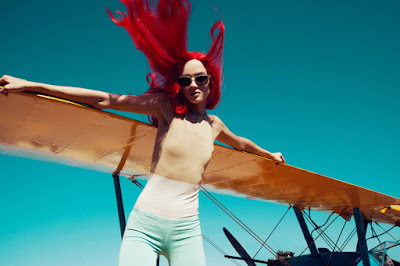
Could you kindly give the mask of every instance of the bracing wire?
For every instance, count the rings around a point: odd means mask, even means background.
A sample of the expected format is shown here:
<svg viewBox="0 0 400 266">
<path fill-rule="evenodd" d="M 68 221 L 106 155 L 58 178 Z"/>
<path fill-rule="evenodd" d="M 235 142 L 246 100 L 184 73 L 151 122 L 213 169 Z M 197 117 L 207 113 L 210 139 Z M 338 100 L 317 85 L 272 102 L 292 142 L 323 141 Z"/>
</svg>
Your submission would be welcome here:
<svg viewBox="0 0 400 266">
<path fill-rule="evenodd" d="M 200 185 L 201 191 L 203 194 L 215 204 L 233 220 L 248 233 L 257 241 L 261 243 L 263 242 L 259 236 L 257 235 L 249 228 L 237 217 L 228 209 L 205 189 L 202 185 Z M 270 247 L 266 244 L 265 243 L 265 248 L 275 256 L 276 256 L 277 253 Z"/>
<path fill-rule="evenodd" d="M 341 236 L 342 233 L 347 222 L 346 220 L 345 220 L 341 230 L 337 239 L 335 243 L 334 249 L 333 249 L 327 262 L 326 265 L 331 265 L 329 264 L 332 258 L 333 254 L 334 251 L 335 253 L 335 249 L 337 246 L 340 251 L 341 251 L 337 245 Z"/>
<path fill-rule="evenodd" d="M 342 244 L 340 248 L 342 250 L 344 249 L 353 237 L 355 235 L 356 231 L 356 227 L 353 228 L 353 229 L 345 240 Z"/>
<path fill-rule="evenodd" d="M 228 254 L 217 245 L 210 240 L 210 239 L 203 235 L 203 239 L 206 241 L 212 246 L 225 256 Z M 241 266 L 240 265 L 238 262 L 233 259 L 229 258 L 229 260 L 236 265 L 237 265 Z"/>
<path fill-rule="evenodd" d="M 277 224 L 266 239 L 260 247 L 253 257 L 253 259 L 256 257 L 261 250 L 264 245 L 269 239 L 275 230 L 282 221 L 288 212 L 292 207 L 293 206 L 289 206 L 289 207 L 285 213 Z"/>
<path fill-rule="evenodd" d="M 336 242 L 336 244 L 325 232 L 324 234 L 325 229 L 323 232 L 320 228 L 326 225 L 330 218 L 334 213 L 333 211 L 329 216 L 327 220 L 323 225 L 319 226 L 312 220 L 310 211 L 309 209 L 309 213 L 308 218 L 307 215 L 304 211 L 304 214 L 307 216 L 305 217 L 309 219 L 310 224 L 314 226 L 316 228 L 312 231 L 318 230 L 316 231 L 320 232 L 322 231 L 323 235 L 321 236 L 324 240 L 329 246 L 332 250 L 335 250 L 336 246 L 338 248 L 340 252 L 343 252 L 342 249 L 337 246 L 338 241 L 346 223 L 346 220 L 343 226 L 338 239 Z M 348 207 L 345 207 L 335 219 L 341 215 Z M 327 227 L 328 228 L 332 223 Z"/>
<path fill-rule="evenodd" d="M 320 233 L 321 238 L 324 239 L 324 240 L 331 249 L 333 249 L 333 245 L 334 243 L 324 232 L 329 226 L 324 230 L 323 230 L 317 226 L 309 216 L 304 212 L 306 218 L 309 223 L 314 226 L 316 230 Z"/>
<path fill-rule="evenodd" d="M 314 231 L 319 229 L 326 225 L 330 219 L 331 217 L 335 212 L 332 212 L 329 216 L 325 222 L 326 223 L 324 223 L 320 226 L 316 225 L 316 226 L 311 232 L 311 238 L 312 236 Z M 309 217 L 312 221 L 311 215 L 309 213 Z"/>
<path fill-rule="evenodd" d="M 263 243 L 263 240 L 256 234 L 245 224 L 236 216 L 220 202 L 209 192 L 201 185 L 200 186 L 201 192 L 209 199 L 219 208 L 224 212 L 235 222 L 243 229 L 252 237 L 258 242 L 263 245 L 263 247 L 276 257 L 278 255 L 277 254 L 270 246 L 265 243 Z M 282 261 L 287 265 L 289 265 L 286 261 Z"/>
<path fill-rule="evenodd" d="M 346 206 L 341 212 L 324 230 L 319 229 L 320 234 L 319 234 L 317 238 L 313 239 L 313 242 L 315 242 L 319 236 L 321 236 L 325 234 L 325 230 L 327 230 L 336 219 L 348 208 Z M 335 244 L 327 235 L 327 238 L 334 244 L 334 248 L 337 247 L 337 244 L 345 226 L 346 222 L 346 220 Z M 312 217 L 307 217 L 307 215 L 304 211 L 305 216 L 306 214 L 306 218 L 309 218 L 311 221 L 310 223 L 316 227 L 317 226 L 312 220 L 311 218 Z M 352 265 L 357 265 L 353 263 L 344 253 L 342 253 L 346 258 Z M 299 255 L 299 257 L 302 255 L 309 246 L 308 245 L 304 251 Z M 341 248 L 338 247 L 341 253 L 342 252 L 342 248 Z M 293 265 L 297 259 L 291 264 Z M 354 234 L 348 239 L 350 240 L 351 238 Z M 327 242 L 328 246 L 330 244 L 325 240 Z M 353 232 L 355 233 L 355 228 Z M 330 262 L 330 259 L 329 260 Z"/>
<path fill-rule="evenodd" d="M 336 246 L 341 253 L 342 251 L 342 253 L 347 260 L 353 265 L 356 265 L 348 256 L 343 253 L 343 252 L 337 245 L 344 229 L 346 224 L 347 224 L 347 221 L 345 220 L 341 230 L 339 234 L 337 241 L 336 239 L 335 248 Z M 329 264 L 333 255 L 333 253 L 331 253 L 330 257 L 326 265 L 330 265 Z M 334 252 L 335 250 L 336 249 L 331 250 Z"/>
<path fill-rule="evenodd" d="M 119 175 L 122 175 L 126 177 L 134 184 L 140 188 L 143 189 L 144 187 L 136 178 L 136 177 L 141 176 L 145 176 L 145 174 L 134 175 L 130 175 L 122 173 L 119 173 Z"/>
<path fill-rule="evenodd" d="M 339 215 L 327 226 L 328 227 L 323 230 L 322 231 L 314 240 L 313 238 L 313 243 L 315 243 L 315 242 L 327 229 L 339 216 Z M 298 256 L 291 264 L 292 265 L 294 265 L 298 258 L 300 258 L 301 255 L 308 249 L 311 244 L 311 242 Z"/>
<path fill-rule="evenodd" d="M 321 233 L 322 231 L 318 225 L 312 220 L 310 213 L 311 215 L 310 208 L 309 211 L 309 215 L 307 216 L 308 215 L 304 212 L 303 212 L 305 216 L 307 221 L 314 227 L 314 230 L 317 230 L 317 232 Z M 326 234 L 322 234 L 321 237 L 327 244 L 330 248 L 332 248 L 332 244 L 333 242 Z M 312 234 L 311 232 L 311 237 L 313 238 Z M 330 241 L 332 242 L 329 242 Z"/>
<path fill-rule="evenodd" d="M 336 240 L 334 249 L 331 251 L 335 251 L 336 248 L 338 248 L 339 250 L 340 251 L 342 252 L 343 251 L 339 249 L 341 248 L 338 247 L 338 243 L 340 238 L 342 234 L 346 224 L 348 223 L 346 222 L 348 221 L 344 220 L 344 223 L 340 232 L 337 240 Z"/>
<path fill-rule="evenodd" d="M 368 239 L 366 240 L 369 240 L 371 238 L 377 238 L 378 241 L 381 245 L 382 243 L 379 238 L 379 235 L 378 235 L 373 227 L 372 223 L 371 222 L 371 226 L 372 236 Z"/>
<path fill-rule="evenodd" d="M 385 231 L 385 229 L 381 227 L 378 223 L 375 222 L 375 224 L 379 226 L 384 232 L 378 235 L 379 236 L 380 236 L 387 233 L 388 235 L 392 237 L 396 242 L 397 240 L 388 232 L 390 231 L 395 227 L 397 226 L 395 225 L 394 225 L 389 229 Z M 368 239 L 367 239 L 368 241 L 371 237 Z"/>
</svg>

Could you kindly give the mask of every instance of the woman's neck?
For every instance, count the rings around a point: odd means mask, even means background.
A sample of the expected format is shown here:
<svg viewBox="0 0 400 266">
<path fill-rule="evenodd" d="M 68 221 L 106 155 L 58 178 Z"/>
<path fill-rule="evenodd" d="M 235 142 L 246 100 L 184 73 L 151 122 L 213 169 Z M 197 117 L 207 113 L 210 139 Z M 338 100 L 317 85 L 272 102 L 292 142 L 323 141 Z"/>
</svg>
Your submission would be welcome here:
<svg viewBox="0 0 400 266">
<path fill-rule="evenodd" d="M 204 100 L 204 102 L 197 104 L 192 104 L 192 105 L 189 112 L 197 115 L 205 115 L 206 113 L 206 103 Z"/>
</svg>

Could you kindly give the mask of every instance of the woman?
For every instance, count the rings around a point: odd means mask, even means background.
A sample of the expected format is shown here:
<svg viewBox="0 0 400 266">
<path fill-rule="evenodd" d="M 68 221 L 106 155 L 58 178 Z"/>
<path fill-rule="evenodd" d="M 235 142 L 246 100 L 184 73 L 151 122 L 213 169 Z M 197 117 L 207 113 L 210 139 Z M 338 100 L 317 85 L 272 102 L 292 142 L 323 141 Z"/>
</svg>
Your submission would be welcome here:
<svg viewBox="0 0 400 266">
<path fill-rule="evenodd" d="M 145 188 L 139 197 L 129 218 L 120 250 L 119 265 L 154 265 L 158 254 L 164 255 L 171 265 L 206 265 L 198 216 L 198 200 L 199 184 L 212 154 L 214 141 L 218 140 L 237 149 L 257 154 L 271 159 L 278 164 L 285 163 L 281 153 L 271 153 L 248 140 L 232 133 L 217 116 L 207 115 L 206 110 L 214 108 L 219 103 L 222 71 L 222 54 L 224 25 L 219 21 L 210 29 L 213 42 L 207 54 L 187 51 L 187 27 L 190 10 L 190 2 L 183 0 L 160 0 L 156 8 L 143 0 L 122 0 L 127 9 L 127 14 L 120 13 L 123 17 L 119 21 L 109 12 L 113 21 L 127 30 L 131 36 L 135 44 L 148 58 L 153 73 L 148 76 L 148 80 L 151 85 L 149 92 L 142 95 L 117 95 L 104 92 L 80 88 L 59 86 L 33 82 L 9 76 L 3 76 L 0 80 L 1 94 L 23 91 L 31 91 L 54 96 L 89 105 L 101 109 L 114 109 L 149 115 L 158 127 L 149 178 Z"/>
</svg>

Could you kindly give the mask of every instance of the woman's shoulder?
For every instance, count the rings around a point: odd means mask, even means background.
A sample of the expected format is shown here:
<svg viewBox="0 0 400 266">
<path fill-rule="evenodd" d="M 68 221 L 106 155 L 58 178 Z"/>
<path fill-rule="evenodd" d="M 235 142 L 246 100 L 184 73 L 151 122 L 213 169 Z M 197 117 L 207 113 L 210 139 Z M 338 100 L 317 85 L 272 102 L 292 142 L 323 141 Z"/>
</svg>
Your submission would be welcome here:
<svg viewBox="0 0 400 266">
<path fill-rule="evenodd" d="M 213 124 L 215 123 L 216 125 L 222 123 L 222 121 L 219 117 L 215 115 L 210 115 L 209 113 L 208 117 L 211 123 Z"/>
<path fill-rule="evenodd" d="M 222 127 L 224 125 L 221 119 L 216 115 L 208 115 L 209 120 L 212 128 L 214 129 L 212 130 L 216 130 L 219 131 Z"/>
</svg>

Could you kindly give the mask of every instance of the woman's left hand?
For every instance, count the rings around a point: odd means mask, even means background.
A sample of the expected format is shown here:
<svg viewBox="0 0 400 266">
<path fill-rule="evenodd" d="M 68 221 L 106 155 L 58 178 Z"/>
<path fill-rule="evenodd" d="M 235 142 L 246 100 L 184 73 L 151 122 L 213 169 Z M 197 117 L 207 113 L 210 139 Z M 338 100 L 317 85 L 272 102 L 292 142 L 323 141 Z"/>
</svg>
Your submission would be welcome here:
<svg viewBox="0 0 400 266">
<path fill-rule="evenodd" d="M 281 165 L 282 163 L 286 163 L 284 158 L 280 152 L 275 152 L 277 153 L 272 153 L 272 157 L 271 158 L 275 163 L 277 165 Z"/>
</svg>

